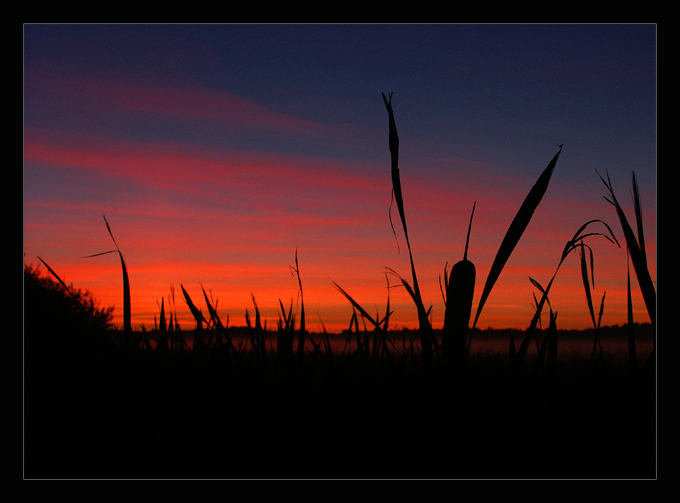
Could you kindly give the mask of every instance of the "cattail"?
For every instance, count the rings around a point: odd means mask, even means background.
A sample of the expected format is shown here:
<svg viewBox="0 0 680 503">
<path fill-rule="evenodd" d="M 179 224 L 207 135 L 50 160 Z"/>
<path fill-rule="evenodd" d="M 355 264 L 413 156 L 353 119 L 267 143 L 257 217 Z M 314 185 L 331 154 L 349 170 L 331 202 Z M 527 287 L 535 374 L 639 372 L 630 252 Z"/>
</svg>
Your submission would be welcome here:
<svg viewBox="0 0 680 503">
<path fill-rule="evenodd" d="M 476 275 L 475 265 L 467 259 L 470 231 L 476 203 L 475 203 L 471 214 L 463 259 L 455 264 L 452 268 L 447 286 L 447 297 L 444 324 L 442 334 L 442 348 L 447 359 L 461 361 L 467 353 L 467 332 L 470 319 Z"/>
</svg>

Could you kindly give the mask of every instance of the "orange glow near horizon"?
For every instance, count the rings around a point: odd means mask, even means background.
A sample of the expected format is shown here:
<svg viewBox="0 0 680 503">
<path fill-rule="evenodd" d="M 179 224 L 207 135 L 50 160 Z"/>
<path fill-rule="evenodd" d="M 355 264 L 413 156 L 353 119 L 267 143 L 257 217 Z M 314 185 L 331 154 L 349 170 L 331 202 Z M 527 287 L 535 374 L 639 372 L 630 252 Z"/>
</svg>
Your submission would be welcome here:
<svg viewBox="0 0 680 503">
<path fill-rule="evenodd" d="M 171 292 L 174 287 L 175 312 L 183 328 L 192 328 L 194 323 L 181 292 L 180 283 L 199 307 L 206 313 L 202 287 L 218 304 L 218 311 L 225 321 L 228 315 L 231 326 L 245 326 L 245 309 L 253 313 L 252 293 L 268 326 L 275 328 L 280 299 L 287 308 L 293 302 L 295 312 L 299 313 L 297 281 L 291 274 L 286 261 L 282 260 L 279 266 L 260 267 L 246 264 L 227 266 L 204 265 L 187 263 L 167 264 L 145 267 L 128 263 L 131 285 L 133 328 L 152 328 L 162 297 L 168 310 Z M 301 261 L 300 266 L 302 276 L 307 328 L 318 332 L 324 327 L 330 332 L 338 332 L 347 328 L 352 312 L 351 306 L 332 284 L 336 280 L 308 267 Z M 111 254 L 80 264 L 50 263 L 67 283 L 73 283 L 75 287 L 91 291 L 102 306 L 114 305 L 114 324 L 122 327 L 122 275 L 117 255 Z M 524 274 L 519 278 L 512 270 L 505 271 L 486 304 L 479 322 L 479 328 L 527 328 L 533 314 L 532 293 L 539 294 L 529 283 Z M 558 312 L 558 328 L 583 329 L 591 326 L 579 269 L 575 267 L 565 267 L 558 274 L 550 296 L 551 303 Z M 364 279 L 343 282 L 341 273 L 337 282 L 369 312 L 384 315 L 388 295 L 386 279 L 377 271 Z M 627 321 L 625 277 L 622 282 L 607 278 L 602 272 L 597 280 L 601 285 L 592 292 L 596 315 L 602 295 L 606 292 L 603 325 L 623 324 Z M 417 317 L 411 300 L 395 278 L 390 278 L 390 307 L 394 312 L 390 320 L 391 328 L 417 328 Z M 425 304 L 434 306 L 431 318 L 434 328 L 442 328 L 444 306 L 436 277 L 430 277 L 426 286 L 424 274 L 420 280 Z M 633 278 L 634 319 L 639 323 L 649 320 Z M 482 278 L 478 277 L 475 290 L 474 313 L 483 284 Z M 409 271 L 405 266 L 401 272 L 406 276 Z M 171 278 L 187 278 L 176 282 Z M 205 281 L 190 279 L 205 277 Z"/>
<path fill-rule="evenodd" d="M 290 271 L 295 259 L 295 242 L 299 243 L 298 258 L 303 287 L 308 331 L 338 332 L 347 328 L 352 312 L 351 304 L 332 286 L 335 281 L 371 313 L 385 314 L 388 278 L 392 328 L 416 328 L 417 318 L 413 303 L 395 276 L 385 274 L 388 266 L 411 282 L 409 264 L 399 226 L 395 220 L 401 255 L 391 232 L 384 205 L 377 205 L 382 217 L 366 215 L 367 230 L 360 228 L 362 219 L 272 217 L 280 228 L 278 232 L 268 222 L 259 229 L 257 219 L 221 218 L 195 215 L 183 216 L 169 206 L 167 218 L 154 217 L 155 225 L 143 221 L 150 216 L 143 211 L 108 213 L 113 232 L 125 257 L 131 282 L 133 328 L 152 328 L 163 297 L 167 307 L 174 287 L 174 310 L 183 328 L 192 328 L 194 323 L 180 290 L 182 284 L 202 311 L 206 311 L 202 288 L 218 302 L 218 313 L 233 326 L 245 326 L 245 309 L 253 313 L 252 295 L 269 327 L 275 328 L 280 299 L 287 308 L 292 300 L 299 314 L 297 278 Z M 61 208 L 55 204 L 54 212 L 71 215 L 66 226 L 58 222 L 24 223 L 26 263 L 38 263 L 31 258 L 41 256 L 68 283 L 91 292 L 102 305 L 114 305 L 114 324 L 122 326 L 122 279 L 120 263 L 116 254 L 84 259 L 85 255 L 114 249 L 101 218 L 90 208 Z M 530 276 L 546 286 L 555 271 L 562 248 L 574 230 L 543 232 L 531 225 L 501 275 L 480 317 L 479 328 L 526 328 L 533 314 L 533 294 L 539 294 L 529 281 Z M 431 317 L 434 328 L 442 328 L 444 306 L 438 282 L 447 261 L 451 265 L 461 258 L 466 224 L 462 214 L 457 225 L 449 225 L 452 236 L 422 233 L 415 224 L 411 227 L 415 264 L 425 304 L 434 306 Z M 602 295 L 606 292 L 603 325 L 626 323 L 626 252 L 595 236 L 590 241 L 595 253 L 595 287 L 593 294 L 596 316 Z M 580 274 L 578 253 L 574 252 L 559 270 L 550 297 L 560 328 L 589 328 L 591 324 Z M 477 267 L 473 316 L 492 260 L 504 233 L 501 223 L 485 222 L 484 211 L 479 211 L 473 224 L 469 257 Z M 648 318 L 631 269 L 635 321 L 646 322 Z M 656 251 L 654 234 L 647 234 L 647 245 L 650 270 L 654 272 Z M 411 212 L 407 202 L 407 213 L 417 222 L 419 212 L 428 209 L 416 207 Z M 314 236 L 326 226 L 331 227 L 325 241 Z M 27 242 L 51 247 L 52 256 Z M 52 243 L 41 240 L 39 236 L 52 236 L 59 229 Z M 616 223 L 609 219 L 618 238 L 622 239 Z M 27 203 L 24 214 L 40 204 Z M 75 219 L 80 213 L 88 215 L 87 219 Z M 550 206 L 551 198 L 547 197 L 543 204 Z M 233 235 L 226 228 L 237 229 Z M 303 230 L 299 236 L 292 229 Z"/>
<path fill-rule="evenodd" d="M 118 152 L 116 156 L 101 155 L 91 139 L 70 136 L 71 146 L 30 141 L 25 144 L 26 161 L 61 166 L 75 172 L 93 167 L 102 176 L 133 180 L 145 187 L 144 196 L 122 201 L 105 211 L 127 263 L 131 285 L 133 326 L 152 328 L 162 297 L 168 301 L 172 286 L 175 290 L 175 310 L 183 327 L 194 324 L 179 287 L 183 285 L 198 305 L 203 304 L 202 284 L 219 301 L 218 312 L 233 325 L 243 325 L 245 309 L 252 310 L 252 294 L 269 326 L 275 328 L 279 299 L 286 305 L 297 298 L 297 281 L 290 272 L 297 246 L 309 330 L 337 332 L 347 328 L 353 308 L 331 283 L 336 282 L 369 311 L 384 313 L 390 280 L 391 327 L 415 328 L 418 322 L 412 301 L 393 275 L 385 276 L 387 266 L 412 282 L 396 206 L 391 208 L 398 244 L 388 220 L 390 184 L 386 167 L 383 181 L 341 164 L 324 163 L 324 178 L 309 159 L 246 155 L 248 165 L 210 158 L 210 153 L 192 157 L 185 152 L 169 158 L 155 157 L 126 142 L 106 145 Z M 473 316 L 490 265 L 513 215 L 532 182 L 499 180 L 495 186 L 449 184 L 404 177 L 402 182 L 416 268 L 424 302 L 432 306 L 432 325 L 438 329 L 443 321 L 443 301 L 438 283 L 447 261 L 450 266 L 462 258 L 468 215 L 473 201 L 478 202 L 471 235 L 469 257 L 477 268 Z M 103 306 L 114 305 L 114 324 L 122 326 L 122 277 L 117 254 L 87 259 L 82 257 L 114 248 L 101 217 L 102 208 L 94 201 L 63 204 L 55 195 L 54 200 L 24 202 L 24 249 L 27 263 L 36 263 L 39 255 L 68 282 L 93 293 Z M 555 271 L 563 246 L 581 224 L 594 217 L 608 221 L 622 242 L 623 238 L 613 209 L 606 203 L 582 205 L 595 214 L 564 212 L 564 190 L 559 187 L 548 193 L 489 297 L 479 322 L 479 328 L 526 328 L 533 314 L 531 277 L 546 286 Z M 597 313 L 602 294 L 606 291 L 603 324 L 623 324 L 626 320 L 626 258 L 624 250 L 595 235 L 589 241 L 595 253 L 595 288 L 592 295 Z M 587 328 L 592 325 L 586 304 L 577 252 L 572 254 L 559 271 L 550 296 L 561 328 Z M 646 244 L 651 272 L 656 267 L 655 213 L 646 211 Z M 632 270 L 635 321 L 649 321 Z M 453 209 L 450 221 L 439 216 L 448 205 Z M 467 194 L 454 198 L 450 193 L 457 189 Z M 486 192 L 486 197 L 470 197 L 476 191 Z M 186 164 L 195 167 L 187 179 Z"/>
</svg>

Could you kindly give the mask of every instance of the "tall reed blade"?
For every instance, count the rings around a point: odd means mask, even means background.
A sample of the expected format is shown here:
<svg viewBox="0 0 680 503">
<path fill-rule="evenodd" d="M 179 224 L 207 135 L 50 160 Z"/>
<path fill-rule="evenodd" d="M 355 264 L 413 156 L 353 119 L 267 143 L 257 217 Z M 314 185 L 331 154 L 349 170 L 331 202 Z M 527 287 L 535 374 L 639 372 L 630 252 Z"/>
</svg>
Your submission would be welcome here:
<svg viewBox="0 0 680 503">
<path fill-rule="evenodd" d="M 393 110 L 391 103 L 392 93 L 389 94 L 389 99 L 382 93 L 383 99 L 388 112 L 389 138 L 389 148 L 391 156 L 391 172 L 393 188 L 393 195 L 396 201 L 405 236 L 407 243 L 407 247 L 409 242 L 404 209 L 402 191 L 400 180 L 398 163 L 399 151 L 399 140 Z"/>
<path fill-rule="evenodd" d="M 393 194 L 396 201 L 400 216 L 408 249 L 413 281 L 413 293 L 412 297 L 416 306 L 419 321 L 422 351 L 425 360 L 430 360 L 432 356 L 434 337 L 431 325 L 421 297 L 408 236 L 398 164 L 399 150 L 399 141 L 393 109 L 391 103 L 392 93 L 389 94 L 389 99 L 382 93 L 383 100 L 387 110 L 389 118 L 388 122 L 389 130 L 389 148 L 391 156 L 391 173 L 393 189 Z"/>
<path fill-rule="evenodd" d="M 202 313 L 195 305 L 190 297 L 188 293 L 184 288 L 182 284 L 180 284 L 181 289 L 186 303 L 190 310 L 196 322 L 196 328 L 194 333 L 194 337 L 193 348 L 195 349 L 203 346 L 203 322 L 207 325 L 207 321 L 202 314 Z"/>
<path fill-rule="evenodd" d="M 91 255 L 83 258 L 90 258 L 110 253 L 117 252 L 119 255 L 121 263 L 123 279 L 123 306 L 124 336 L 126 341 L 129 342 L 132 335 L 131 320 L 131 312 L 130 289 L 128 273 L 125 261 L 123 255 L 118 246 L 113 235 L 109 224 L 104 214 L 103 216 L 107 230 L 114 243 L 116 250 L 111 250 Z"/>
<path fill-rule="evenodd" d="M 644 252 L 637 240 L 620 205 L 617 200 L 614 194 L 611 182 L 607 173 L 607 181 L 597 173 L 609 192 L 610 198 L 605 197 L 606 200 L 615 207 L 624 235 L 630 256 L 638 281 L 639 286 L 653 327 L 656 327 L 656 292 L 648 269 Z M 640 228 L 642 224 L 640 219 L 638 222 Z"/>
<path fill-rule="evenodd" d="M 647 267 L 646 252 L 644 238 L 642 214 L 641 201 L 638 184 L 635 172 L 633 172 L 632 175 L 633 193 L 638 235 L 638 241 L 645 267 Z"/>
<path fill-rule="evenodd" d="M 182 290 L 185 301 L 198 325 L 201 326 L 203 322 L 207 324 L 206 320 L 199 309 L 195 305 L 190 297 L 188 293 L 184 288 L 182 284 L 180 284 L 181 290 Z"/>
<path fill-rule="evenodd" d="M 470 337 L 470 342 L 482 310 L 489 295 L 509 257 L 523 234 L 548 187 L 554 169 L 562 149 L 561 144 L 559 150 L 542 173 L 526 197 L 510 226 L 501 244 L 493 263 L 486 281 L 476 312 Z"/>
<path fill-rule="evenodd" d="M 580 248 L 580 263 L 581 267 L 582 279 L 586 296 L 587 303 L 594 328 L 596 327 L 595 317 L 589 280 L 585 252 L 583 248 L 587 245 L 581 243 Z"/>
<path fill-rule="evenodd" d="M 300 300 L 300 321 L 297 354 L 298 359 L 304 357 L 304 350 L 306 333 L 305 322 L 305 310 L 304 303 L 303 292 L 299 270 L 298 255 L 298 251 L 296 247 L 295 258 L 295 267 L 294 271 L 296 275 L 298 280 Z"/>
<path fill-rule="evenodd" d="M 130 336 L 132 331 L 131 326 L 131 312 L 130 289 L 128 273 L 125 261 L 123 256 L 112 233 L 110 226 L 104 214 L 103 217 L 108 231 L 113 241 L 120 258 L 123 278 L 123 285 L 124 301 L 123 305 L 124 313 L 124 334 L 128 337 Z"/>
<path fill-rule="evenodd" d="M 168 349 L 167 344 L 167 330 L 165 314 L 164 303 L 164 298 L 161 298 L 160 311 L 159 317 L 158 336 L 157 351 L 164 351 Z"/>
</svg>

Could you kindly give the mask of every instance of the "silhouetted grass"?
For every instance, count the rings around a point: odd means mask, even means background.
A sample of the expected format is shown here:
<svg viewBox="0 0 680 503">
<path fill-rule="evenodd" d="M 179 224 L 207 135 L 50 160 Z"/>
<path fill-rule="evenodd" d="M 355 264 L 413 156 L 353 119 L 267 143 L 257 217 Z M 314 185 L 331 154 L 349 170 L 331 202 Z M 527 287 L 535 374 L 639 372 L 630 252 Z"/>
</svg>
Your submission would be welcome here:
<svg viewBox="0 0 680 503">
<path fill-rule="evenodd" d="M 90 258 L 107 254 L 117 252 L 119 256 L 121 264 L 123 281 L 123 332 L 124 340 L 129 343 L 132 336 L 131 315 L 131 310 L 130 289 L 128 272 L 124 258 L 113 236 L 109 223 L 104 215 L 103 217 L 106 227 L 109 234 L 114 243 L 116 249 L 91 255 L 84 258 Z"/>
<path fill-rule="evenodd" d="M 387 99 L 383 92 L 382 97 L 388 112 L 389 140 L 389 149 L 391 156 L 391 174 L 393 189 L 393 195 L 397 205 L 408 249 L 412 276 L 412 286 L 403 278 L 399 277 L 415 304 L 418 316 L 423 357 L 428 360 L 432 358 L 433 345 L 432 330 L 427 311 L 422 300 L 409 240 L 404 207 L 398 163 L 399 153 L 399 141 L 396 124 L 391 102 L 392 94 Z"/>
<path fill-rule="evenodd" d="M 358 346 L 339 352 L 326 351 L 328 334 L 307 334 L 312 346 L 302 359 L 291 357 L 289 342 L 284 358 L 272 344 L 279 332 L 251 322 L 250 334 L 228 326 L 234 349 L 205 334 L 216 330 L 213 325 L 202 328 L 202 344 L 183 350 L 123 346 L 103 337 L 89 349 L 82 345 L 78 354 L 69 353 L 67 345 L 57 344 L 50 353 L 30 351 L 25 374 L 25 476 L 29 478 L 502 478 L 653 478 L 655 474 L 655 419 L 653 394 L 629 376 L 627 363 L 610 360 L 598 371 L 587 358 L 565 356 L 552 365 L 552 376 L 532 364 L 516 369 L 505 352 L 470 353 L 465 368 L 452 374 L 442 358 L 426 363 L 407 344 L 418 333 L 378 332 L 370 323 L 362 328 L 354 315 L 348 337 L 358 337 Z M 292 311 L 287 307 L 280 326 L 290 334 Z M 502 331 L 480 332 L 481 337 L 507 337 Z M 245 349 L 239 341 L 251 338 L 255 350 Z M 403 335 L 405 348 L 390 344 Z M 558 339 L 574 336 L 553 332 Z M 36 334 L 26 332 L 27 342 Z"/>
<path fill-rule="evenodd" d="M 201 286 L 206 316 L 181 284 L 183 298 L 196 323 L 194 330 L 180 330 L 172 289 L 168 304 L 162 298 L 153 331 L 133 331 L 130 320 L 130 292 L 126 264 L 105 218 L 105 225 L 117 249 L 121 261 L 124 283 L 124 337 L 110 327 L 111 309 L 100 310 L 63 280 L 40 258 L 57 281 L 37 280 L 32 268 L 24 268 L 24 472 L 25 478 L 485 478 L 654 478 L 656 474 L 656 430 L 655 383 L 633 372 L 638 341 L 645 326 L 633 325 L 629 293 L 628 359 L 609 358 L 602 346 L 611 336 L 609 327 L 601 327 L 604 293 L 596 319 L 591 290 L 594 285 L 593 252 L 585 239 L 600 235 L 618 246 L 613 230 L 602 220 L 588 220 L 565 245 L 552 278 L 545 287 L 534 278 L 528 278 L 541 294 L 535 301 L 535 313 L 526 330 L 486 331 L 477 328 L 482 308 L 547 189 L 561 146 L 528 194 L 505 235 L 485 283 L 471 329 L 469 324 L 476 277 L 474 264 L 467 259 L 474 206 L 470 220 L 463 259 L 445 273 L 445 322 L 442 330 L 434 330 L 421 297 L 407 230 L 398 164 L 398 137 L 391 99 L 382 94 L 388 116 L 393 191 L 407 243 L 412 277 L 411 283 L 391 269 L 386 275 L 388 295 L 384 312 L 373 315 L 337 283 L 332 284 L 349 303 L 351 314 L 341 350 L 325 330 L 317 335 L 306 330 L 303 292 L 297 250 L 292 270 L 298 279 L 299 313 L 280 299 L 277 327 L 268 327 L 252 294 L 253 311 L 245 309 L 245 327 L 233 327 L 219 316 L 217 300 Z M 558 308 L 550 304 L 549 294 L 563 261 L 578 249 L 582 280 L 593 329 L 575 335 L 558 329 Z M 638 240 L 634 235 L 607 181 L 611 203 L 615 206 L 652 323 L 646 336 L 655 347 L 655 294 L 646 264 L 639 191 L 633 178 Z M 420 327 L 412 331 L 391 331 L 390 274 L 396 276 L 415 304 Z M 565 351 L 570 339 L 584 339 L 593 344 L 595 358 L 571 356 Z M 497 337 L 507 350 L 469 351 L 475 329 L 478 342 Z M 539 320 L 547 303 L 550 323 L 544 331 Z M 607 232 L 590 232 L 592 225 L 603 225 Z"/>
</svg>

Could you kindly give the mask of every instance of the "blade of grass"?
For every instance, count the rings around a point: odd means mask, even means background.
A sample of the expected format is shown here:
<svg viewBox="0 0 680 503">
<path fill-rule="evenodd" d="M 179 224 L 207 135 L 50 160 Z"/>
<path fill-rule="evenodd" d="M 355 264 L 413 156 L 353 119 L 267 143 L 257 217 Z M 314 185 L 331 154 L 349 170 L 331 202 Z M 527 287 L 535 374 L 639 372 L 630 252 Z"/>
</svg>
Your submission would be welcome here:
<svg viewBox="0 0 680 503">
<path fill-rule="evenodd" d="M 633 315 L 632 298 L 630 275 L 630 263 L 629 254 L 627 254 L 627 329 L 629 356 L 629 366 L 632 374 L 635 374 L 637 369 L 637 363 L 636 350 L 635 335 Z"/>
<path fill-rule="evenodd" d="M 161 300 L 159 317 L 158 334 L 157 351 L 165 351 L 168 349 L 167 338 L 167 330 L 165 313 L 164 304 L 164 299 L 162 296 Z"/>
<path fill-rule="evenodd" d="M 431 308 L 426 311 L 418 294 L 405 278 L 401 277 L 397 272 L 390 268 L 385 267 L 387 270 L 399 278 L 402 284 L 409 294 L 414 302 L 418 306 L 419 324 L 419 333 L 421 340 L 421 351 L 423 352 L 423 356 L 428 362 L 432 357 L 432 352 L 437 346 L 437 342 L 434 336 L 432 328 L 429 319 L 429 315 Z"/>
<path fill-rule="evenodd" d="M 203 323 L 208 324 L 202 313 L 195 305 L 190 297 L 188 293 L 184 288 L 182 284 L 180 284 L 183 294 L 185 301 L 191 312 L 193 316 L 196 321 L 196 328 L 194 332 L 193 349 L 195 349 L 199 347 L 203 347 Z"/>
<path fill-rule="evenodd" d="M 124 333 L 129 337 L 131 334 L 131 312 L 130 289 L 128 273 L 125 261 L 123 256 L 112 233 L 109 223 L 104 214 L 103 217 L 108 231 L 113 241 L 120 258 L 123 277 L 123 286 L 124 300 L 123 304 L 124 314 Z"/>
<path fill-rule="evenodd" d="M 201 325 L 203 323 L 207 324 L 207 320 L 204 317 L 199 309 L 195 305 L 190 297 L 188 293 L 184 288 L 182 284 L 180 286 L 186 303 L 188 306 L 197 323 L 197 324 Z"/>
<path fill-rule="evenodd" d="M 336 283 L 332 282 L 338 291 L 352 304 L 355 309 L 359 311 L 364 318 L 369 320 L 372 325 L 376 328 L 380 327 L 379 326 L 379 322 L 373 319 L 369 313 L 356 301 Z M 358 333 L 358 326 L 357 331 Z"/>
<path fill-rule="evenodd" d="M 597 323 L 595 328 L 595 332 L 594 351 L 593 356 L 595 356 L 595 351 L 599 346 L 599 353 L 602 357 L 603 353 L 603 348 L 600 341 L 599 336 L 604 307 L 606 292 L 604 292 L 601 301 L 598 317 Z"/>
<path fill-rule="evenodd" d="M 428 318 L 427 312 L 424 307 L 418 283 L 412 255 L 406 222 L 402 192 L 398 165 L 399 149 L 399 141 L 394 114 L 391 102 L 392 93 L 389 94 L 389 99 L 382 93 L 384 103 L 388 112 L 389 140 L 389 148 L 391 156 L 391 173 L 393 189 L 393 193 L 399 212 L 409 253 L 413 284 L 413 292 L 412 297 L 416 306 L 419 322 L 423 357 L 427 360 L 432 359 L 433 333 L 432 328 Z"/>
<path fill-rule="evenodd" d="M 524 337 L 515 355 L 514 362 L 515 367 L 519 367 L 523 360 L 529 347 L 531 339 L 535 336 L 536 327 L 540 319 L 543 307 L 548 298 L 548 294 L 556 276 L 557 269 L 550 281 L 543 291 L 541 299 L 537 304 L 534 316 L 533 317 Z"/>
<path fill-rule="evenodd" d="M 468 352 L 471 340 L 480 315 L 487 299 L 501 272 L 515 247 L 523 234 L 548 187 L 553 172 L 562 149 L 562 145 L 558 151 L 539 177 L 522 204 L 511 224 L 500 246 L 489 273 L 477 308 L 468 345 Z"/>
<path fill-rule="evenodd" d="M 117 252 L 119 255 L 121 263 L 123 279 L 123 314 L 124 336 L 126 341 L 129 341 L 132 334 L 131 321 L 131 312 L 130 289 L 128 272 L 122 252 L 121 252 L 113 235 L 109 223 L 104 214 L 103 216 L 106 227 L 110 236 L 114 243 L 116 250 L 112 250 L 87 256 L 82 258 L 90 258 L 110 253 Z"/>
<path fill-rule="evenodd" d="M 646 262 L 645 256 L 630 226 L 623 210 L 616 198 L 613 191 L 613 188 L 607 172 L 607 181 L 598 173 L 598 175 L 609 192 L 610 198 L 605 196 L 605 200 L 614 206 L 622 228 L 630 256 L 642 295 L 653 327 L 656 327 L 656 293 Z M 641 219 L 639 222 L 641 226 Z"/>
<path fill-rule="evenodd" d="M 304 303 L 303 292 L 299 270 L 298 255 L 298 251 L 296 247 L 295 258 L 295 265 L 294 272 L 298 279 L 300 302 L 300 315 L 299 334 L 297 352 L 297 357 L 301 359 L 304 355 L 304 350 L 306 333 L 305 328 L 305 312 Z"/>
<path fill-rule="evenodd" d="M 647 266 L 646 254 L 644 238 L 642 214 L 641 201 L 637 179 L 634 171 L 632 174 L 632 179 L 634 203 L 637 227 L 638 235 L 638 241 L 645 269 Z"/>
<path fill-rule="evenodd" d="M 293 302 L 291 298 L 290 306 L 287 314 L 284 306 L 281 300 L 279 298 L 279 304 L 281 311 L 278 317 L 277 346 L 276 353 L 279 358 L 289 359 L 293 354 L 293 342 L 294 328 L 295 324 L 293 310 Z"/>
<path fill-rule="evenodd" d="M 261 315 L 254 295 L 251 293 L 251 297 L 255 313 L 255 322 L 254 327 L 252 326 L 249 313 L 247 309 L 245 314 L 248 330 L 253 348 L 253 355 L 264 357 L 266 349 L 265 342 L 266 322 L 265 320 L 264 328 L 261 321 Z"/>
<path fill-rule="evenodd" d="M 579 248 L 580 248 L 580 261 L 582 280 L 586 296 L 587 306 L 588 304 L 589 311 L 594 327 L 596 327 L 596 324 L 593 304 L 588 276 L 588 272 L 585 253 L 583 249 L 586 245 L 582 243 Z"/>
<path fill-rule="evenodd" d="M 37 258 L 45 265 L 50 273 L 55 277 L 68 293 L 71 293 L 69 288 L 66 284 L 59 276 L 43 259 L 38 256 Z"/>
<path fill-rule="evenodd" d="M 217 312 L 217 302 L 215 301 L 211 302 L 202 284 L 201 287 L 211 320 L 212 328 L 215 333 L 215 341 L 217 345 L 220 345 L 227 339 L 230 349 L 234 349 L 230 340 L 228 340 L 225 328 Z M 211 296 L 212 298 L 212 291 Z"/>
<path fill-rule="evenodd" d="M 548 294 L 559 270 L 564 261 L 571 252 L 582 246 L 583 241 L 586 237 L 597 235 L 605 237 L 606 239 L 620 247 L 620 246 L 609 226 L 604 222 L 600 220 L 590 220 L 581 226 L 574 235 L 572 239 L 567 242 L 563 250 L 561 257 L 554 274 L 547 286 L 543 289 L 535 280 L 531 280 L 543 293 L 541 299 L 537 304 L 536 311 L 519 349 L 517 351 L 515 361 L 516 367 L 521 363 L 529 346 L 531 338 L 535 335 L 536 327 L 539 321 L 543 307 L 548 298 Z M 605 234 L 594 232 L 582 234 L 586 227 L 594 223 L 603 223 L 610 233 L 611 238 Z"/>
</svg>

